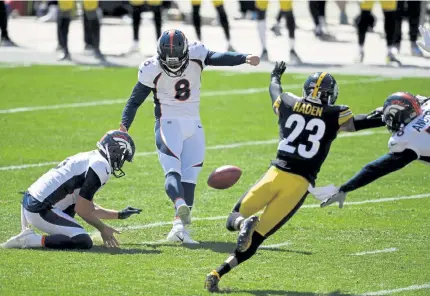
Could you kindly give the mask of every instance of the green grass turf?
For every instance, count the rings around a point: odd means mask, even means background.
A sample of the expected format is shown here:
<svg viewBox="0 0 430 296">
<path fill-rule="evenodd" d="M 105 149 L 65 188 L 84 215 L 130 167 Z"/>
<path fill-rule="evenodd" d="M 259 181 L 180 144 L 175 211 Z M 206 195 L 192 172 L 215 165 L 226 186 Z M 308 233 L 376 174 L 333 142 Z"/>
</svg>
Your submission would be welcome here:
<svg viewBox="0 0 430 296">
<path fill-rule="evenodd" d="M 327 209 L 304 208 L 285 226 L 264 244 L 291 243 L 271 250 L 260 250 L 256 256 L 224 277 L 219 285 L 233 295 L 330 295 L 356 295 L 361 293 L 430 283 L 429 228 L 428 213 L 430 198 L 347 206 L 342 210 L 332 207 Z M 98 245 L 92 252 L 29 250 L 0 250 L 0 295 L 206 295 L 203 286 L 205 275 L 220 264 L 234 248 L 236 235 L 225 230 L 225 219 L 196 221 L 192 225 L 194 238 L 202 242 L 199 246 L 188 247 L 172 244 L 151 245 L 146 242 L 164 239 L 170 229 L 168 225 L 136 230 L 124 230 L 120 236 L 121 250 L 114 253 Z M 0 140 L 0 167 L 61 160 L 70 155 L 95 148 L 95 143 L 106 130 L 117 128 L 124 103 L 112 105 L 28 112 L 0 115 L 2 130 Z M 136 69 L 99 69 L 84 71 L 78 67 L 34 67 L 0 68 L 0 109 L 118 99 L 127 99 L 136 79 Z M 275 154 L 276 143 L 208 151 L 198 187 L 193 217 L 227 216 L 238 198 L 266 169 Z M 272 114 L 267 91 L 261 93 L 202 97 L 201 112 L 208 146 L 249 141 L 268 140 L 277 138 L 276 118 Z M 95 201 L 103 206 L 118 209 L 129 205 L 143 208 L 142 213 L 127 220 L 107 222 L 115 227 L 132 226 L 172 220 L 172 206 L 164 192 L 162 171 L 155 155 L 137 157 L 134 163 L 125 165 L 127 177 L 117 180 L 113 178 L 96 196 Z M 339 184 L 351 176 L 365 164 L 386 152 L 389 134 L 378 128 L 378 134 L 357 137 L 339 138 L 335 142 L 319 176 L 318 185 Z M 367 112 L 382 104 L 385 97 L 394 91 L 407 90 L 414 93 L 430 94 L 428 79 L 408 78 L 362 84 L 363 77 L 335 75 L 340 84 L 339 104 L 348 104 L 355 113 Z M 0 171 L 0 242 L 18 233 L 20 228 L 19 191 L 24 190 L 50 167 L 46 166 L 21 170 Z M 401 171 L 390 175 L 362 189 L 348 195 L 348 202 L 428 193 L 428 169 L 422 164 L 414 163 Z M 219 72 L 204 72 L 202 92 L 268 87 L 268 74 L 235 74 Z M 135 140 L 138 152 L 154 151 L 153 126 L 153 106 L 149 99 L 140 109 L 130 132 Z M 243 170 L 243 177 L 234 188 L 223 191 L 208 188 L 205 181 L 212 169 L 225 164 L 239 165 Z M 303 83 L 302 76 L 286 74 L 283 79 L 285 89 L 300 95 L 300 88 L 287 86 Z M 398 252 L 359 256 L 350 255 L 359 252 L 385 249 L 397 247 Z M 402 292 L 406 295 L 428 295 L 429 290 Z M 305 204 L 317 204 L 310 195 Z"/>
</svg>

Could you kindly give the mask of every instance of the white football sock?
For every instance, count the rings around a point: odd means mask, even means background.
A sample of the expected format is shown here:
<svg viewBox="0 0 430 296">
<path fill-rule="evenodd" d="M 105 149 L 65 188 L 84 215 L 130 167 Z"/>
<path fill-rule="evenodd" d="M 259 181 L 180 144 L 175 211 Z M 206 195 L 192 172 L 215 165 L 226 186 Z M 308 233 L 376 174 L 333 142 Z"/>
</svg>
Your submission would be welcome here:
<svg viewBox="0 0 430 296">
<path fill-rule="evenodd" d="M 264 20 L 258 20 L 257 23 L 257 27 L 261 43 L 263 49 L 264 51 L 267 47 L 266 40 L 266 21 Z"/>
<path fill-rule="evenodd" d="M 177 198 L 175 201 L 175 209 L 176 209 L 180 206 L 186 204 L 183 198 Z"/>
<path fill-rule="evenodd" d="M 26 239 L 26 243 L 27 247 L 35 248 L 36 247 L 42 247 L 42 235 L 34 234 L 30 234 L 24 239 Z"/>
</svg>

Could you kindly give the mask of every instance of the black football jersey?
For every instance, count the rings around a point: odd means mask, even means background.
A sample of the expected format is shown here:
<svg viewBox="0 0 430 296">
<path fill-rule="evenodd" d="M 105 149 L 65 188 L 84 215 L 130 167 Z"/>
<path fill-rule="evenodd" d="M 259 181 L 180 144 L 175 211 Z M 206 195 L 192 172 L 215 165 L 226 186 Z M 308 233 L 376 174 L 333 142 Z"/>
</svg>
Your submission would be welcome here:
<svg viewBox="0 0 430 296">
<path fill-rule="evenodd" d="M 279 96 L 273 105 L 279 110 L 279 121 L 280 141 L 278 147 L 276 160 L 272 161 L 273 165 L 282 170 L 301 175 L 313 184 L 322 165 L 328 154 L 332 142 L 336 137 L 340 126 L 354 116 L 348 106 L 322 105 L 306 101 L 302 98 L 290 93 L 284 93 Z"/>
</svg>

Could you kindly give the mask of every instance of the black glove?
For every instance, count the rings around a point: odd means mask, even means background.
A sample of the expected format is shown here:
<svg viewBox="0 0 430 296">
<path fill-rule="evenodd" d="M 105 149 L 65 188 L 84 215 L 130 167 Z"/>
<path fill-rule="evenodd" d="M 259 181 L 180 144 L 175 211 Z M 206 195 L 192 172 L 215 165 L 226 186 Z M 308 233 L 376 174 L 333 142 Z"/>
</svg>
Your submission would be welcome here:
<svg viewBox="0 0 430 296">
<path fill-rule="evenodd" d="M 131 215 L 136 214 L 141 214 L 139 213 L 143 210 L 131 207 L 128 207 L 118 212 L 118 219 L 126 219 L 130 217 Z"/>
<path fill-rule="evenodd" d="M 287 67 L 287 64 L 285 62 L 281 61 L 282 62 L 276 62 L 275 65 L 274 69 L 272 70 L 271 75 L 272 78 L 276 77 L 276 78 L 280 79 L 283 74 L 285 71 Z"/>
</svg>

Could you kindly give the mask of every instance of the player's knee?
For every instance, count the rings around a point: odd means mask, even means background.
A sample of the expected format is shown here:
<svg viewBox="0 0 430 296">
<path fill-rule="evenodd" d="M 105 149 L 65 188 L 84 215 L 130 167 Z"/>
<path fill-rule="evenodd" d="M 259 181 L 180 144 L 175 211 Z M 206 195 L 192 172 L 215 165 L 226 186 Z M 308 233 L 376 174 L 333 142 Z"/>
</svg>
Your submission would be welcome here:
<svg viewBox="0 0 430 296">
<path fill-rule="evenodd" d="M 266 11 L 264 10 L 257 9 L 257 20 L 265 20 L 266 16 Z"/>
<path fill-rule="evenodd" d="M 232 212 L 229 216 L 227 220 L 226 225 L 227 230 L 232 231 L 236 231 L 240 230 L 240 226 L 242 222 L 244 219 L 240 214 L 239 212 Z"/>
<path fill-rule="evenodd" d="M 88 234 L 80 234 L 78 235 L 71 238 L 71 239 L 75 248 L 78 249 L 91 249 L 93 246 L 93 242 L 91 238 Z"/>
</svg>

